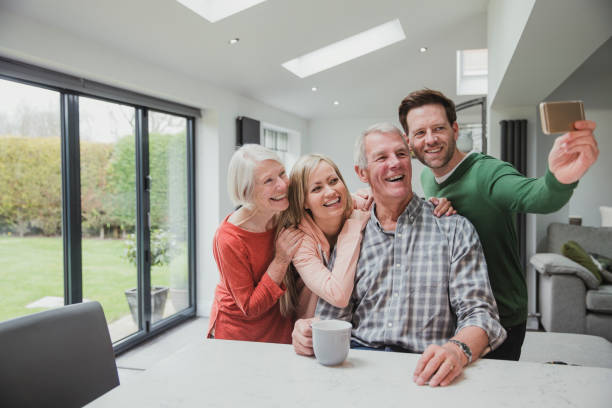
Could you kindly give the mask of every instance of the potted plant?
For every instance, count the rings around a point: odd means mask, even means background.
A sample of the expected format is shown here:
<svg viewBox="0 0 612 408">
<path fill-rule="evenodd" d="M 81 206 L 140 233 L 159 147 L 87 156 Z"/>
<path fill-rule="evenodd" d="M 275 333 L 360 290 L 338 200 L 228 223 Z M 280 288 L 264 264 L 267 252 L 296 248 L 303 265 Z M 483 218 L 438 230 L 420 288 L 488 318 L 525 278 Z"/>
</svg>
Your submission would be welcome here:
<svg viewBox="0 0 612 408">
<path fill-rule="evenodd" d="M 151 322 L 154 323 L 162 319 L 169 290 L 169 287 L 159 286 L 155 286 L 151 288 Z M 138 324 L 138 291 L 136 287 L 125 291 L 125 295 L 129 306 L 132 317 L 135 323 Z"/>
<path fill-rule="evenodd" d="M 170 255 L 171 245 L 169 233 L 159 230 L 151 230 L 151 266 L 168 264 L 170 260 Z M 162 319 L 165 308 L 166 301 L 168 297 L 169 288 L 165 286 L 153 286 L 151 289 L 151 321 L 154 323 Z M 138 292 L 137 288 L 132 288 L 125 291 L 125 294 L 134 322 L 138 323 Z M 125 241 L 126 248 L 124 256 L 133 264 L 137 265 L 137 246 L 135 234 L 130 234 Z"/>
</svg>

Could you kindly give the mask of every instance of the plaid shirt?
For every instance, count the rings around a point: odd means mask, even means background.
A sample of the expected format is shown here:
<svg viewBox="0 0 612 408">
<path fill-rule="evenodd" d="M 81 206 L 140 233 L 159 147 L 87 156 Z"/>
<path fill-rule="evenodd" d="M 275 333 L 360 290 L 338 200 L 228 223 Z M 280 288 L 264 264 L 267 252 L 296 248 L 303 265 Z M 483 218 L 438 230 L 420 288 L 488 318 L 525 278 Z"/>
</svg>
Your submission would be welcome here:
<svg viewBox="0 0 612 408">
<path fill-rule="evenodd" d="M 318 301 L 316 315 L 323 319 L 340 319 L 353 322 L 352 340 L 369 347 L 397 346 L 415 352 L 422 352 L 430 344 L 443 344 L 457 332 L 467 326 L 478 326 L 486 332 L 492 349 L 501 344 L 507 335 L 500 323 L 497 308 L 488 279 L 486 264 L 476 231 L 468 220 L 458 215 L 438 218 L 433 215 L 433 205 L 414 195 L 397 222 L 395 231 L 384 231 L 376 216 L 374 205 L 371 218 L 366 227 L 355 278 L 355 284 L 349 304 L 346 308 L 337 308 L 322 300 Z M 329 260 L 332 265 L 335 258 L 335 250 Z"/>
</svg>

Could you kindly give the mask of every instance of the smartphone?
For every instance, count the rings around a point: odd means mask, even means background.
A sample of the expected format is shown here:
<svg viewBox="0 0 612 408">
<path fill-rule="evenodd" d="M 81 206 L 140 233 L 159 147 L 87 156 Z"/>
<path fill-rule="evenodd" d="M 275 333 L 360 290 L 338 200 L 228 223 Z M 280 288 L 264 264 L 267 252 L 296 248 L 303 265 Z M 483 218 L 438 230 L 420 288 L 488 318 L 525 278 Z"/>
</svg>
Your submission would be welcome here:
<svg viewBox="0 0 612 408">
<path fill-rule="evenodd" d="M 563 133 L 575 130 L 573 126 L 574 122 L 580 120 L 584 120 L 585 118 L 583 103 L 582 101 L 562 101 L 560 102 L 543 102 L 539 104 L 540 112 L 540 116 L 543 132 L 548 135 L 552 134 Z"/>
</svg>

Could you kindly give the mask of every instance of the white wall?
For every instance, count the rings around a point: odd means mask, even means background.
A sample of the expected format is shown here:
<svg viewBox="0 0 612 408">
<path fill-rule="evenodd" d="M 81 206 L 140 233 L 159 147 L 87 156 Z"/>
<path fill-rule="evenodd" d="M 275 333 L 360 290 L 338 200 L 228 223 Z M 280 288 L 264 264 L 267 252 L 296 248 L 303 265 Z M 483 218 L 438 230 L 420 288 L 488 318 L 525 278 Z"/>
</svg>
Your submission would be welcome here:
<svg viewBox="0 0 612 408">
<path fill-rule="evenodd" d="M 495 98 L 497 91 L 514 53 L 521 36 L 524 28 L 528 20 L 536 0 L 520 0 L 516 1 L 496 0 L 490 0 L 487 9 L 487 35 L 488 57 L 488 103 L 491 104 Z M 489 149 L 497 158 L 498 141 L 494 140 Z"/>
<path fill-rule="evenodd" d="M 307 133 L 308 125 L 306 120 L 255 101 L 232 93 L 205 82 L 151 64 L 93 42 L 73 36 L 61 29 L 3 11 L 0 15 L 0 55 L 10 58 L 123 88 L 197 107 L 203 109 L 203 117 L 196 122 L 196 161 L 197 271 L 198 315 L 205 315 L 209 313 L 214 288 L 218 279 L 218 273 L 212 254 L 212 237 L 219 222 L 232 208 L 225 187 L 228 161 L 232 154 L 235 141 L 235 117 L 243 115 L 293 130 L 303 135 Z"/>
</svg>

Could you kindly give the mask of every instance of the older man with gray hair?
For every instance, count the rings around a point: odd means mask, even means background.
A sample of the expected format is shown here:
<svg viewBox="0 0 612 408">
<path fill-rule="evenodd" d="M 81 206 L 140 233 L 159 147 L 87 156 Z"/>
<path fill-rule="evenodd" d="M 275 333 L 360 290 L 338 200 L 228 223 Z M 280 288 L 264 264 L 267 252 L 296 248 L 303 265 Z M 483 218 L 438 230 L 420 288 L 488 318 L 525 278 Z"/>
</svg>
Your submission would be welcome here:
<svg viewBox="0 0 612 408">
<path fill-rule="evenodd" d="M 322 319 L 336 318 L 352 322 L 351 347 L 379 350 L 423 353 L 415 368 L 414 380 L 418 385 L 447 386 L 462 372 L 463 368 L 502 342 L 506 334 L 499 321 L 498 312 L 489 283 L 485 261 L 479 239 L 472 225 L 463 217 L 456 215 L 438 218 L 433 213 L 433 205 L 412 193 L 410 151 L 399 129 L 389 123 L 373 125 L 355 143 L 355 170 L 362 181 L 370 185 L 374 199 L 371 218 L 366 227 L 356 273 L 354 289 L 348 307 L 339 309 L 319 299 L 316 316 Z M 293 343 L 297 354 L 312 355 L 311 318 L 296 321 L 293 336 Z"/>
</svg>

